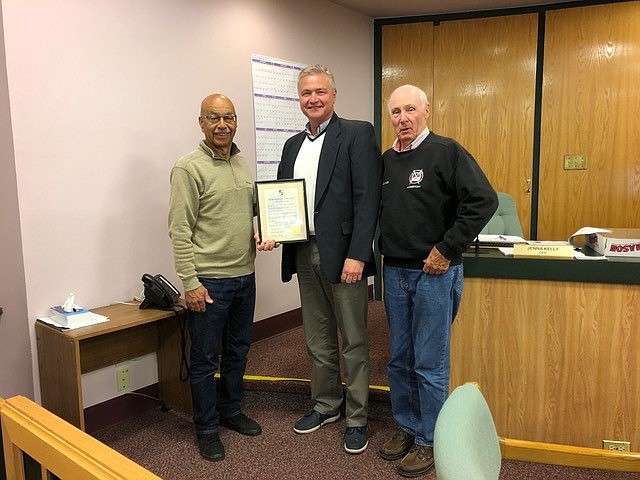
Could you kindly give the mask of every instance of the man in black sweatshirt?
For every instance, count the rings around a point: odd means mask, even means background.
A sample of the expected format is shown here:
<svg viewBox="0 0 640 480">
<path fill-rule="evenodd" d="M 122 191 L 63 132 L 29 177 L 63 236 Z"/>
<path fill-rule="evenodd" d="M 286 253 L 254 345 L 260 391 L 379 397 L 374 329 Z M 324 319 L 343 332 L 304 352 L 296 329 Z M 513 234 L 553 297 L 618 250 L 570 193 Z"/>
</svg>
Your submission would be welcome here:
<svg viewBox="0 0 640 480">
<path fill-rule="evenodd" d="M 460 303 L 463 285 L 462 254 L 493 215 L 498 205 L 497 195 L 472 155 L 454 140 L 430 132 L 427 125 L 430 109 L 426 93 L 413 85 L 403 85 L 391 94 L 388 105 L 391 119 L 397 138 L 392 147 L 384 153 L 379 246 L 383 256 L 384 302 L 390 329 L 391 357 L 388 366 L 388 373 L 393 414 L 400 430 L 380 449 L 380 456 L 389 460 L 402 458 L 397 470 L 402 476 L 413 477 L 426 473 L 433 465 L 433 437 L 436 418 L 449 393 L 451 327 Z"/>
</svg>

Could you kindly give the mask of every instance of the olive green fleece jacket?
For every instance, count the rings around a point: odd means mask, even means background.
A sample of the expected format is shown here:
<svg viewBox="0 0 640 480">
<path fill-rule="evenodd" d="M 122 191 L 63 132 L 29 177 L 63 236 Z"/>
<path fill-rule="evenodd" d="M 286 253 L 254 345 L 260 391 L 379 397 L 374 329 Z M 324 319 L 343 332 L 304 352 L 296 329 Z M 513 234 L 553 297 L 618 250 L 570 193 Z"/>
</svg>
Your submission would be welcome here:
<svg viewBox="0 0 640 480">
<path fill-rule="evenodd" d="M 172 243 L 176 271 L 183 284 L 185 291 L 193 290 L 201 285 L 198 278 L 227 278 L 247 275 L 254 272 L 255 249 L 253 221 L 254 211 L 254 190 L 252 173 L 236 145 L 232 144 L 230 160 L 225 159 L 214 152 L 202 141 L 197 149 L 179 159 L 172 169 L 170 178 L 171 188 L 169 206 L 169 233 Z"/>
</svg>

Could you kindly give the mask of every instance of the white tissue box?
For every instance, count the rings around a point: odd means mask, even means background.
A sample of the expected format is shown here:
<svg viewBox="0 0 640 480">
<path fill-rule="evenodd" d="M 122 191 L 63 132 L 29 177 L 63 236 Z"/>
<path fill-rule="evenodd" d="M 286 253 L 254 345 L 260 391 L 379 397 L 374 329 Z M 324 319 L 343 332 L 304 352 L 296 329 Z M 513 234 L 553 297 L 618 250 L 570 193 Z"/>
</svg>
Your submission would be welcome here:
<svg viewBox="0 0 640 480">
<path fill-rule="evenodd" d="M 81 322 L 84 322 L 93 318 L 93 314 L 88 310 L 84 308 L 74 308 L 74 310 L 70 312 L 65 311 L 62 306 L 54 306 L 50 307 L 49 318 L 60 325 L 68 327 L 72 327 Z"/>
</svg>

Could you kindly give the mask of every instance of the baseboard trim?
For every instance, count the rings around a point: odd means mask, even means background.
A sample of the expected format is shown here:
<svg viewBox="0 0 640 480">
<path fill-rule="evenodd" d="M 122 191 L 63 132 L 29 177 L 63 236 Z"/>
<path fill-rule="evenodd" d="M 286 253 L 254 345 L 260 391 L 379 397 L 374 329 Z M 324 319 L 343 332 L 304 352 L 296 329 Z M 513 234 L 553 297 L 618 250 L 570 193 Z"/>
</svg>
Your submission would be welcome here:
<svg viewBox="0 0 640 480">
<path fill-rule="evenodd" d="M 110 426 L 134 417 L 155 408 L 159 408 L 162 404 L 159 398 L 159 385 L 156 383 L 131 392 L 108 400 L 84 409 L 85 423 L 85 432 L 91 434 Z"/>
<path fill-rule="evenodd" d="M 258 342 L 300 326 L 302 325 L 302 319 L 301 308 L 293 310 L 271 317 L 253 323 L 253 338 L 252 343 Z"/>
<path fill-rule="evenodd" d="M 503 459 L 574 467 L 631 472 L 640 472 L 640 453 L 628 452 L 614 452 L 602 449 L 517 440 L 508 438 L 500 438 L 500 446 Z"/>
</svg>

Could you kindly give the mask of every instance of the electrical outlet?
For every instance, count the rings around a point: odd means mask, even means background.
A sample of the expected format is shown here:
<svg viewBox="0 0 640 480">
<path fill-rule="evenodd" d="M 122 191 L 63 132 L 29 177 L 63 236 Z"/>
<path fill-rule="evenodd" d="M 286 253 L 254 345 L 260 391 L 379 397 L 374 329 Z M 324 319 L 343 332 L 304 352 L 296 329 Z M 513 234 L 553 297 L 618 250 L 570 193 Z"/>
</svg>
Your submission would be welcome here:
<svg viewBox="0 0 640 480">
<path fill-rule="evenodd" d="M 587 165 L 586 156 L 581 154 L 576 155 L 564 155 L 564 170 L 587 170 Z"/>
<path fill-rule="evenodd" d="M 130 389 L 130 374 L 128 366 L 124 365 L 119 367 L 116 372 L 116 382 L 118 391 L 124 391 Z"/>
<path fill-rule="evenodd" d="M 626 441 L 603 440 L 603 447 L 605 450 L 623 452 L 630 452 L 630 442 Z"/>
</svg>

